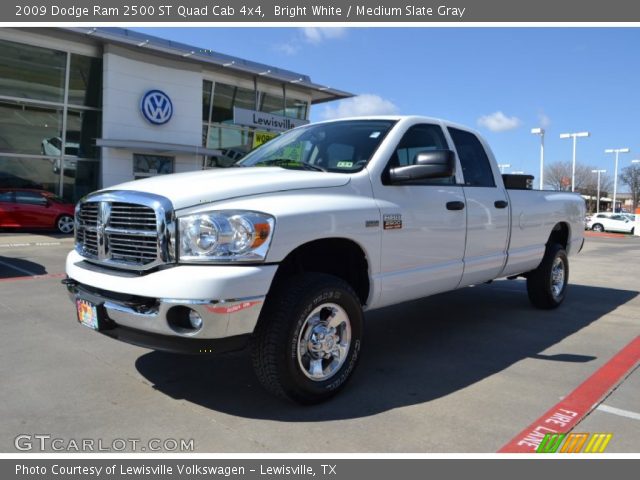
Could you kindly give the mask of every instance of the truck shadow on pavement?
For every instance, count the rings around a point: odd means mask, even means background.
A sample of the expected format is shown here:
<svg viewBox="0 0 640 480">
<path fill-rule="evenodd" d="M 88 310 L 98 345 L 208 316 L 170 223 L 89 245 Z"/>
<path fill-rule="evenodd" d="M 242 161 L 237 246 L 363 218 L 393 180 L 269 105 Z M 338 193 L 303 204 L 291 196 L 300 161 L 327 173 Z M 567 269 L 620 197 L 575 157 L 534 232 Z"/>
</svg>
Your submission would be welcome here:
<svg viewBox="0 0 640 480">
<path fill-rule="evenodd" d="M 0 254 L 0 279 L 5 279 L 35 275 L 42 275 L 47 273 L 46 268 L 41 264 L 20 258 L 13 258 L 2 256 Z"/>
<path fill-rule="evenodd" d="M 501 371 L 527 357 L 546 364 L 541 369 L 552 368 L 558 362 L 589 362 L 596 358 L 565 352 L 544 356 L 542 352 L 636 297 L 639 292 L 579 285 L 571 285 L 564 304 L 558 309 L 549 311 L 537 310 L 530 306 L 523 281 L 497 281 L 492 284 L 463 289 L 367 313 L 362 354 L 358 368 L 347 387 L 333 399 L 321 405 L 302 407 L 276 399 L 262 389 L 253 374 L 248 351 L 213 357 L 185 356 L 154 352 L 143 355 L 136 361 L 136 368 L 158 391 L 177 399 L 183 399 L 206 408 L 239 417 L 294 422 L 322 421 L 364 417 L 401 407 L 424 403 L 458 391 Z"/>
</svg>

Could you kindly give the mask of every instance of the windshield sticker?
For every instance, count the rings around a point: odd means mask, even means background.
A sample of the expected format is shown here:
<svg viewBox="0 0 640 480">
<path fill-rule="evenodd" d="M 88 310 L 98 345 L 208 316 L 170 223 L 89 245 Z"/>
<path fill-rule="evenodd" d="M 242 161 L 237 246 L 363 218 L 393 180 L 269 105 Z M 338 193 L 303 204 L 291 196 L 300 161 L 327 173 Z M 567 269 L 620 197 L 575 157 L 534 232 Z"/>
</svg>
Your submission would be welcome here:
<svg viewBox="0 0 640 480">
<path fill-rule="evenodd" d="M 377 138 L 380 136 L 381 132 L 377 131 L 375 131 L 370 134 L 370 138 L 376 139 Z"/>
<path fill-rule="evenodd" d="M 350 168 L 353 166 L 353 162 L 347 161 L 338 161 L 336 167 L 339 168 Z"/>
</svg>

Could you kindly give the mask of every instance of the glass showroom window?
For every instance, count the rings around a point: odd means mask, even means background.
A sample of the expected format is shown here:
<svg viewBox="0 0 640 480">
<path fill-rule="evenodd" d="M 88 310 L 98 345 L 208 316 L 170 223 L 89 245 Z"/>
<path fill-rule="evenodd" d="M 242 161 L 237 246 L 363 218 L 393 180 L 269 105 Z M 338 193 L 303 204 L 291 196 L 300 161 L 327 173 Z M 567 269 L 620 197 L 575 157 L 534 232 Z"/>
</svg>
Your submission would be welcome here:
<svg viewBox="0 0 640 480">
<path fill-rule="evenodd" d="M 41 157 L 17 156 L 6 156 L 0 154 L 0 185 L 7 188 L 23 188 L 44 189 L 56 194 L 59 188 L 59 175 L 55 170 L 55 158 L 48 159 Z"/>
<path fill-rule="evenodd" d="M 102 80 L 102 60 L 99 58 L 90 57 L 82 55 L 71 54 L 70 62 L 68 104 L 97 108 L 101 108 Z"/>
<path fill-rule="evenodd" d="M 284 97 L 262 92 L 260 100 L 260 106 L 259 110 L 263 112 L 284 116 L 284 110 L 285 106 L 284 101 Z"/>
<path fill-rule="evenodd" d="M 203 122 L 207 123 L 210 121 L 211 109 L 211 102 L 212 96 L 213 82 L 204 79 L 203 84 L 203 97 L 202 118 Z"/>
<path fill-rule="evenodd" d="M 233 107 L 237 107 L 246 109 L 255 110 L 255 90 L 237 87 L 221 83 L 215 83 L 213 93 L 213 104 L 211 118 L 211 122 L 220 123 L 233 123 Z"/>
<path fill-rule="evenodd" d="M 69 108 L 67 113 L 65 154 L 82 158 L 93 159 L 97 159 L 99 151 L 95 144 L 100 134 L 101 112 L 93 110 L 82 110 Z"/>
<path fill-rule="evenodd" d="M 65 73 L 66 67 L 66 53 L 49 49 L 0 40 L 0 96 L 20 98 L 62 103 L 64 99 Z"/>
<path fill-rule="evenodd" d="M 301 119 L 307 119 L 307 114 L 308 104 L 306 101 L 293 98 L 287 96 L 285 100 L 285 116 L 292 118 Z"/>
<path fill-rule="evenodd" d="M 0 152 L 5 153 L 28 154 L 55 156 L 61 156 L 62 140 L 61 136 L 62 124 L 62 108 L 27 105 L 27 104 L 10 101 L 0 101 Z"/>
<path fill-rule="evenodd" d="M 174 157 L 164 156 L 149 154 L 133 154 L 133 169 L 134 177 L 136 180 L 153 176 L 172 173 L 174 172 Z"/>
<path fill-rule="evenodd" d="M 48 190 L 74 201 L 83 195 L 97 189 L 99 185 L 99 151 L 95 146 L 95 139 L 100 136 L 102 76 L 102 59 L 8 41 L 0 40 L 0 180 Z"/>
<path fill-rule="evenodd" d="M 207 147 L 220 150 L 222 155 L 214 157 L 208 157 L 205 167 L 228 167 L 234 164 L 251 150 L 253 141 L 253 132 L 249 129 L 245 127 L 221 125 L 212 124 L 209 129 Z"/>
</svg>

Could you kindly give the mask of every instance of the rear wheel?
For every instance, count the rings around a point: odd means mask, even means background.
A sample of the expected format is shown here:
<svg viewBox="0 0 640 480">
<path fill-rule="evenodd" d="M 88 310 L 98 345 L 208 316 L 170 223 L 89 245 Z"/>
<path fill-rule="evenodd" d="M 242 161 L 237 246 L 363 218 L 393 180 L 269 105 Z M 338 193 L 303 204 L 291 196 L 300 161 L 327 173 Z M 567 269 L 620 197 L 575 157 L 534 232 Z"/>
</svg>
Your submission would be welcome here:
<svg viewBox="0 0 640 480">
<path fill-rule="evenodd" d="M 563 246 L 559 244 L 552 244 L 547 246 L 542 262 L 536 269 L 528 273 L 527 278 L 527 290 L 530 301 L 536 308 L 545 309 L 552 309 L 557 307 L 564 301 L 569 274 L 569 266 L 567 254 Z"/>
<path fill-rule="evenodd" d="M 597 223 L 592 226 L 592 230 L 596 232 L 604 232 L 604 228 L 602 224 Z"/>
<path fill-rule="evenodd" d="M 359 356 L 363 325 L 363 315 L 359 299 L 351 287 L 341 279 L 330 275 L 315 273 L 306 273 L 292 278 L 282 284 L 270 297 L 263 311 L 252 342 L 252 358 L 256 374 L 262 385 L 273 394 L 304 404 L 318 403 L 331 397 L 343 388 L 356 366 Z"/>
<path fill-rule="evenodd" d="M 68 234 L 73 232 L 74 228 L 74 217 L 67 215 L 61 215 L 56 222 L 56 227 L 59 232 L 64 234 Z"/>
</svg>

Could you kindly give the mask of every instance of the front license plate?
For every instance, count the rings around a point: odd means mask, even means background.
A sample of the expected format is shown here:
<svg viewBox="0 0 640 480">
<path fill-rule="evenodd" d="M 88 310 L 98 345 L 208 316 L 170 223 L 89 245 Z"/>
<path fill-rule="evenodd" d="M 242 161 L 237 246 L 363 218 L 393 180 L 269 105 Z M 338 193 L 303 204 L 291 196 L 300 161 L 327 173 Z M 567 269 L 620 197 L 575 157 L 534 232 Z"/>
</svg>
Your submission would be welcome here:
<svg viewBox="0 0 640 480">
<path fill-rule="evenodd" d="M 76 299 L 76 303 L 78 320 L 81 324 L 85 326 L 95 330 L 99 330 L 99 325 L 98 306 L 86 300 L 82 299 Z"/>
</svg>

